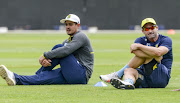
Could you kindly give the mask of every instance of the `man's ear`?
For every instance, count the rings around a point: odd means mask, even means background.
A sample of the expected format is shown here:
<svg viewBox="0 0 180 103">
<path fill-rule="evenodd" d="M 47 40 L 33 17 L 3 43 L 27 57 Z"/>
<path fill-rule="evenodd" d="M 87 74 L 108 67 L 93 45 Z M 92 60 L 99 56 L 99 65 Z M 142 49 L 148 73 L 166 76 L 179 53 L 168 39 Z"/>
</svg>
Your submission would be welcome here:
<svg viewBox="0 0 180 103">
<path fill-rule="evenodd" d="M 142 28 L 142 33 L 144 33 L 144 30 Z"/>
<path fill-rule="evenodd" d="M 156 26 L 156 29 L 158 29 L 158 26 Z"/>
<path fill-rule="evenodd" d="M 78 27 L 80 27 L 80 24 L 77 24 Z"/>
</svg>

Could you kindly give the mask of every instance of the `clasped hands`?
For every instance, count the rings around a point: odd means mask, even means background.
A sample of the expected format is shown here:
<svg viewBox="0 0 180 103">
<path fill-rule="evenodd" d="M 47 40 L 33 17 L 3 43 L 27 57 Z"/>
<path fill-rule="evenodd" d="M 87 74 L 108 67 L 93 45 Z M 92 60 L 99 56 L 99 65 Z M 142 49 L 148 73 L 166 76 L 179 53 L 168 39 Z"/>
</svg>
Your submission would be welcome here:
<svg viewBox="0 0 180 103">
<path fill-rule="evenodd" d="M 51 66 L 51 62 L 53 62 L 49 59 L 44 58 L 44 56 L 42 54 L 39 59 L 39 63 L 44 67 Z"/>
</svg>

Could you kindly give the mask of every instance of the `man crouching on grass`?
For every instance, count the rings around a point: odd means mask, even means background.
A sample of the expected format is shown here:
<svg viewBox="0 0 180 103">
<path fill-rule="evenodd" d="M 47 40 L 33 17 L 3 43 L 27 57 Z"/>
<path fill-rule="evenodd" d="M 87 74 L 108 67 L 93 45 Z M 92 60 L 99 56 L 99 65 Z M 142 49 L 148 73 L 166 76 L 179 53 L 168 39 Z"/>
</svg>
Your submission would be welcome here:
<svg viewBox="0 0 180 103">
<path fill-rule="evenodd" d="M 36 85 L 57 84 L 87 84 L 92 75 L 94 63 L 94 53 L 89 38 L 83 33 L 79 31 L 78 30 L 80 26 L 80 21 L 79 17 L 73 14 L 69 14 L 65 19 L 60 20 L 61 23 L 65 23 L 66 27 L 66 31 L 69 36 L 69 38 L 65 40 L 62 44 L 59 44 L 54 46 L 51 51 L 46 52 L 39 58 L 39 62 L 42 66 L 36 73 L 35 75 L 29 76 L 25 76 L 19 75 L 10 71 L 3 65 L 0 66 L 0 74 L 3 79 L 5 79 L 8 85 Z M 55 66 L 60 64 L 60 68 L 53 70 L 52 70 Z"/>
<path fill-rule="evenodd" d="M 131 54 L 132 52 L 135 56 L 131 59 L 127 65 L 126 65 L 120 70 L 116 72 L 106 75 L 100 75 L 100 79 L 106 82 L 110 82 L 112 86 L 113 86 L 118 89 L 126 89 L 143 88 L 165 88 L 169 82 L 169 80 L 171 76 L 171 69 L 173 60 L 172 47 L 172 40 L 167 36 L 162 35 L 158 33 L 158 27 L 156 24 L 155 20 L 152 18 L 147 18 L 143 20 L 141 24 L 142 30 L 145 36 L 137 38 L 135 41 L 135 43 L 131 44 L 130 48 Z M 123 75 L 124 80 L 121 80 L 121 79 Z M 137 67 L 141 66 L 140 67 L 140 68 Z"/>
</svg>

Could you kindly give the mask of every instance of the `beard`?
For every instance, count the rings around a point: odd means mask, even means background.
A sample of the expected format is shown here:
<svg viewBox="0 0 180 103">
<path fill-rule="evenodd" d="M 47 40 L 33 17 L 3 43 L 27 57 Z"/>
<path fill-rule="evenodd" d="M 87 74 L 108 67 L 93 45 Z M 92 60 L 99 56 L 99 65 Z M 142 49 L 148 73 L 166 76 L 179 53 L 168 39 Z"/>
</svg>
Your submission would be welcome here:
<svg viewBox="0 0 180 103">
<path fill-rule="evenodd" d="M 153 39 L 156 38 L 157 35 L 154 33 L 150 33 L 147 35 L 145 36 L 149 39 Z"/>
<path fill-rule="evenodd" d="M 70 29 L 67 29 L 66 31 L 68 35 L 73 35 L 73 32 L 72 34 Z"/>
</svg>

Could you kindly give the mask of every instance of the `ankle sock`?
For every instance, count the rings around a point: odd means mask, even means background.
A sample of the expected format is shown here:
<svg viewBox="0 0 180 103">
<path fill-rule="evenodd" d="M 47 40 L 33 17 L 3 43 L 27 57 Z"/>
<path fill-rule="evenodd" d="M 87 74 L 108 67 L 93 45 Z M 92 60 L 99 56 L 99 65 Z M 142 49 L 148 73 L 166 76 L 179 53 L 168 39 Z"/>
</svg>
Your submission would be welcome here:
<svg viewBox="0 0 180 103">
<path fill-rule="evenodd" d="M 124 81 L 129 83 L 133 85 L 134 83 L 134 81 L 132 79 L 128 78 L 129 79 L 125 79 Z"/>
<path fill-rule="evenodd" d="M 127 68 L 129 68 L 128 64 L 126 64 L 123 68 L 116 72 L 119 78 L 121 78 L 124 74 L 124 70 Z"/>
</svg>

